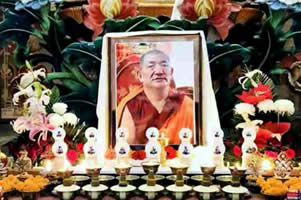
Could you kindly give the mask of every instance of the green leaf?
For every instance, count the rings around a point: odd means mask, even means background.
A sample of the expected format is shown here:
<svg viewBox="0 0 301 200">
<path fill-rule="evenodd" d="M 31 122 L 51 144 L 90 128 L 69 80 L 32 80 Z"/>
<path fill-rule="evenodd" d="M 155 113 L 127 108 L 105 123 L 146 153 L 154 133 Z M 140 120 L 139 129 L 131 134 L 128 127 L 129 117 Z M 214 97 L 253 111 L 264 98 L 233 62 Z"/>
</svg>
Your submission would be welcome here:
<svg viewBox="0 0 301 200">
<path fill-rule="evenodd" d="M 69 71 L 73 73 L 74 77 L 76 77 L 78 82 L 84 83 L 87 87 L 90 83 L 90 80 L 94 80 L 97 79 L 100 72 L 101 60 L 102 37 L 98 37 L 92 42 L 77 42 L 73 43 L 68 46 L 63 50 L 62 54 L 64 61 L 65 67 L 67 67 Z"/>
<path fill-rule="evenodd" d="M 209 45 L 208 45 L 211 51 L 215 53 L 211 53 L 210 62 L 211 63 L 218 62 L 222 62 L 222 60 L 223 60 L 230 57 L 240 57 L 242 60 L 242 62 L 246 62 L 250 59 L 251 55 L 251 53 L 249 49 L 242 46 L 238 44 L 233 44 L 227 43 L 223 44 L 215 43 L 209 43 Z"/>
<path fill-rule="evenodd" d="M 41 8 L 41 12 L 42 20 L 41 25 L 43 32 L 47 32 L 48 31 L 50 27 L 49 12 L 49 6 L 44 6 Z"/>
<path fill-rule="evenodd" d="M 111 32 L 123 32 L 138 31 L 151 30 L 155 30 L 161 25 L 159 20 L 157 18 L 146 16 L 138 16 L 133 18 L 131 17 L 126 18 L 128 19 L 123 19 L 119 20 L 111 19 L 106 20 L 104 26 L 104 32 L 103 34 Z"/>
<path fill-rule="evenodd" d="M 60 97 L 60 92 L 57 86 L 54 86 L 51 90 L 51 94 L 50 103 L 53 104 L 59 101 Z"/>
<path fill-rule="evenodd" d="M 270 74 L 276 74 L 281 75 L 279 74 L 284 74 L 288 73 L 288 70 L 287 69 L 279 68 L 275 68 L 277 69 L 272 69 L 270 72 Z"/>
<path fill-rule="evenodd" d="M 31 26 L 35 23 L 39 22 L 39 19 L 38 19 L 29 13 L 25 11 L 24 10 L 20 11 L 11 10 L 7 9 L 4 14 L 4 21 L 1 22 L 0 27 L 0 46 L 2 47 L 6 45 L 9 40 L 17 42 L 18 46 L 21 47 L 25 47 L 30 34 L 33 35 L 37 37 L 41 38 L 41 35 Z"/>
<path fill-rule="evenodd" d="M 57 86 L 54 86 L 51 90 L 50 102 L 49 103 L 46 107 L 46 109 L 47 113 L 51 113 L 53 112 L 52 109 L 53 104 L 54 104 L 60 101 L 60 92 Z"/>
<path fill-rule="evenodd" d="M 13 55 L 14 63 L 15 65 L 16 63 L 16 66 L 20 68 L 20 67 L 24 66 L 25 62 L 25 61 L 27 58 L 27 57 L 30 53 L 30 49 L 27 47 L 20 47 L 16 49 Z"/>
<path fill-rule="evenodd" d="M 66 35 L 64 22 L 59 20 L 51 20 L 50 22 L 50 26 L 48 31 L 42 34 L 45 41 L 45 43 L 41 44 L 48 52 L 52 55 L 53 59 L 52 63 L 54 64 L 54 70 L 59 72 L 60 71 L 61 71 L 60 67 L 63 60 L 62 52 L 64 48 L 65 48 L 74 41 L 74 40 L 67 35 Z"/>
<path fill-rule="evenodd" d="M 72 73 L 70 72 L 55 72 L 47 74 L 47 76 L 45 80 L 45 82 L 50 82 L 54 80 L 67 79 L 71 79 L 76 80 Z"/>
<path fill-rule="evenodd" d="M 240 65 L 249 61 L 251 57 L 251 52 L 249 49 L 242 46 L 238 44 L 233 44 L 227 43 L 223 44 L 210 42 L 207 42 L 208 51 L 209 55 L 210 66 L 212 70 L 212 75 L 214 80 L 223 78 L 227 76 L 233 69 L 235 66 Z"/>
<path fill-rule="evenodd" d="M 169 21 L 161 25 L 158 29 L 161 30 L 202 30 L 206 33 L 207 33 L 208 27 L 207 18 L 201 18 L 196 21 L 180 20 L 175 20 Z"/>
<path fill-rule="evenodd" d="M 72 92 L 66 95 L 62 96 L 61 100 L 66 103 L 68 104 L 68 105 L 71 109 L 76 115 L 81 117 L 81 121 L 84 121 L 90 124 L 91 123 L 97 123 L 96 108 L 97 101 L 98 85 L 98 81 L 94 81 L 89 87 L 85 87 L 83 86 L 78 88 Z"/>
</svg>

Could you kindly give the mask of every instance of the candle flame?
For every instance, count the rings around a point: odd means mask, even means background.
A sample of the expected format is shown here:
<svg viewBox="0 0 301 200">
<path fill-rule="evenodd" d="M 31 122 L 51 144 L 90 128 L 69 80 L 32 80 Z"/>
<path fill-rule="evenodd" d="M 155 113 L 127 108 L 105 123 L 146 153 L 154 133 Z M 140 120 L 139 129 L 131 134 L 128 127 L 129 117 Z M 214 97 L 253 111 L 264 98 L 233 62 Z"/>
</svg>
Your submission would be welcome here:
<svg viewBox="0 0 301 200">
<path fill-rule="evenodd" d="M 239 163 L 236 163 L 235 166 L 235 168 L 239 169 L 241 167 Z"/>
<path fill-rule="evenodd" d="M 263 161 L 261 165 L 262 169 L 265 170 L 271 170 L 272 168 L 272 162 L 271 164 L 270 160 L 267 159 L 263 160 Z"/>
<path fill-rule="evenodd" d="M 50 172 L 52 169 L 52 162 L 50 160 L 46 160 L 45 163 L 45 168 L 47 172 Z"/>
</svg>

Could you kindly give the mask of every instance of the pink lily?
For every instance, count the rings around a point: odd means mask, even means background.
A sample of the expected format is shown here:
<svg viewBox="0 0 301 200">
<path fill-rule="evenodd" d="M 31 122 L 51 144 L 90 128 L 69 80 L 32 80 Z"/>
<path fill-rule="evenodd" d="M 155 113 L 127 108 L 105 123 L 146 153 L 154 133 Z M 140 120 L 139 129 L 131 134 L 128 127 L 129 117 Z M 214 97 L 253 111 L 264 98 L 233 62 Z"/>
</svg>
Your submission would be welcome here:
<svg viewBox="0 0 301 200">
<path fill-rule="evenodd" d="M 41 113 L 37 113 L 32 116 L 32 126 L 29 134 L 29 138 L 33 141 L 35 141 L 34 137 L 39 133 L 40 133 L 39 137 L 38 138 L 38 144 L 40 144 L 40 143 L 41 137 L 43 141 L 47 140 L 47 135 L 48 131 L 51 131 L 55 129 L 56 127 L 50 124 L 49 121 L 48 117 Z"/>
<path fill-rule="evenodd" d="M 15 131 L 19 134 L 20 134 L 26 131 L 30 130 L 31 126 L 31 123 L 29 119 L 27 118 L 29 117 L 25 117 L 21 116 L 23 117 L 18 117 L 15 121 L 11 122 L 11 124 L 13 127 L 14 131 Z"/>
</svg>

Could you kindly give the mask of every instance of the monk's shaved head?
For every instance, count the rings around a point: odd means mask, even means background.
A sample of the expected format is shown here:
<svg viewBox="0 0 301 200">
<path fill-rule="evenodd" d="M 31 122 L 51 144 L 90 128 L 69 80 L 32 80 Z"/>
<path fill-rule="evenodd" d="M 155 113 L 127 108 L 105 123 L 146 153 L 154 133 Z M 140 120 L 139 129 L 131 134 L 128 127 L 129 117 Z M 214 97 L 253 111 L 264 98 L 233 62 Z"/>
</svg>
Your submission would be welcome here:
<svg viewBox="0 0 301 200">
<path fill-rule="evenodd" d="M 143 54 L 140 58 L 140 65 L 142 66 L 144 64 L 145 58 L 151 55 L 160 55 L 164 56 L 167 62 L 169 63 L 170 61 L 169 56 L 165 53 L 162 51 L 155 49 L 153 50 L 151 50 Z"/>
</svg>

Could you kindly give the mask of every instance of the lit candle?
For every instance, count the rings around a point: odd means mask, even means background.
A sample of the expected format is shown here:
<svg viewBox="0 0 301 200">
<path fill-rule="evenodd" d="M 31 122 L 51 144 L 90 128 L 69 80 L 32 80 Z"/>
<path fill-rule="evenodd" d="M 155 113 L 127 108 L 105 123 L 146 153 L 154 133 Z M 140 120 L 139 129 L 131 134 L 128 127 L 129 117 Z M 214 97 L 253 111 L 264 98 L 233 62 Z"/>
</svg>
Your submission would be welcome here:
<svg viewBox="0 0 301 200">
<path fill-rule="evenodd" d="M 45 169 L 47 173 L 51 172 L 52 170 L 52 162 L 50 160 L 46 160 L 44 166 L 45 164 Z"/>
<path fill-rule="evenodd" d="M 273 176 L 273 167 L 271 161 L 267 159 L 265 159 L 264 161 L 263 159 L 261 166 L 263 173 L 264 176 Z"/>
</svg>

